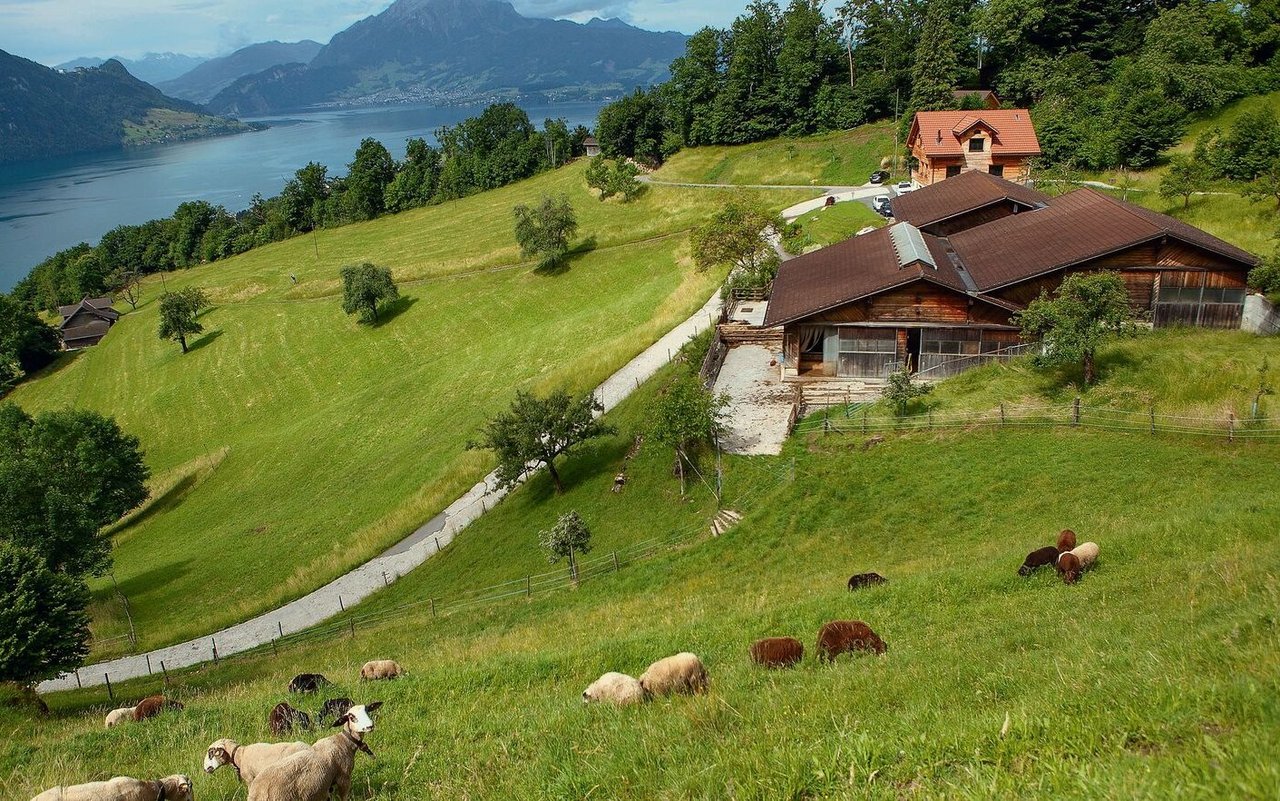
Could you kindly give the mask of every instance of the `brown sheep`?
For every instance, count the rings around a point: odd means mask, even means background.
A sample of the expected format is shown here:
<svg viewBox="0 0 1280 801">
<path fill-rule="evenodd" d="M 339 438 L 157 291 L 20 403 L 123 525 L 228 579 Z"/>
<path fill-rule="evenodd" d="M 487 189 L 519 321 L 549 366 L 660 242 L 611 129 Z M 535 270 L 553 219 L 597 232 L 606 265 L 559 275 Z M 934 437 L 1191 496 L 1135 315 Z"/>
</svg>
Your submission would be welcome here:
<svg viewBox="0 0 1280 801">
<path fill-rule="evenodd" d="M 1068 584 L 1073 584 L 1077 582 L 1082 572 L 1092 566 L 1098 555 L 1099 549 L 1096 543 L 1086 542 L 1069 551 L 1062 553 L 1056 563 L 1056 568 L 1063 581 Z"/>
<path fill-rule="evenodd" d="M 1018 572 L 1020 576 L 1030 576 L 1038 567 L 1054 564 L 1059 556 L 1059 550 L 1053 546 L 1045 546 L 1029 553 L 1023 563 Z"/>
<path fill-rule="evenodd" d="M 786 668 L 795 666 L 801 662 L 804 652 L 803 644 L 797 639 L 790 637 L 773 637 L 759 640 L 752 644 L 749 650 L 751 661 L 768 668 Z"/>
<path fill-rule="evenodd" d="M 143 699 L 134 707 L 133 716 L 134 721 L 142 721 L 156 716 L 167 709 L 180 710 L 184 708 L 183 704 L 177 701 L 169 699 L 162 695 L 155 695 Z"/>
<path fill-rule="evenodd" d="M 399 677 L 402 673 L 400 666 L 393 660 L 372 660 L 363 665 L 360 672 L 360 681 L 394 679 Z"/>
<path fill-rule="evenodd" d="M 872 651 L 880 655 L 887 651 L 887 645 L 863 621 L 828 621 L 819 630 L 817 642 L 818 657 L 820 662 L 827 661 L 833 662 L 840 653 L 859 651 Z"/>
<path fill-rule="evenodd" d="M 853 575 L 848 579 L 847 586 L 850 591 L 878 584 L 887 583 L 887 579 L 875 572 L 870 572 Z"/>
<path fill-rule="evenodd" d="M 1058 536 L 1056 549 L 1061 552 L 1071 550 L 1075 548 L 1077 544 L 1077 538 L 1075 532 L 1069 529 L 1063 529 Z"/>
<path fill-rule="evenodd" d="M 310 718 L 306 713 L 293 707 L 286 702 L 281 702 L 272 709 L 268 716 L 269 729 L 273 735 L 279 736 L 289 733 L 296 727 L 301 730 L 309 730 L 313 728 Z"/>
</svg>

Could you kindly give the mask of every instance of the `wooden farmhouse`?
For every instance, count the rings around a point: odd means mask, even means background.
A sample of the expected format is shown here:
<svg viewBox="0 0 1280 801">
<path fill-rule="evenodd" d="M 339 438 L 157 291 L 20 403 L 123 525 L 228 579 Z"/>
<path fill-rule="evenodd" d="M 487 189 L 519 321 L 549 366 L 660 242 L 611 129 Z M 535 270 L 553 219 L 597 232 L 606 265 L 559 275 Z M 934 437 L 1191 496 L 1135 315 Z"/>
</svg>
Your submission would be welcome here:
<svg viewBox="0 0 1280 801">
<path fill-rule="evenodd" d="M 59 307 L 62 320 L 59 329 L 65 350 L 75 350 L 96 345 L 104 336 L 120 315 L 112 308 L 112 300 L 106 297 L 82 299 L 79 303 Z"/>
<path fill-rule="evenodd" d="M 583 141 L 584 150 L 587 157 L 594 157 L 600 155 L 602 151 L 598 141 L 594 136 L 588 136 Z"/>
<path fill-rule="evenodd" d="M 972 171 L 979 171 L 1017 182 L 1026 182 L 1029 177 L 1029 160 L 1042 154 L 1028 110 L 1022 109 L 985 109 L 975 111 L 955 110 L 918 112 L 913 120 L 907 143 L 913 162 L 911 177 L 916 186 L 926 186 Z"/>
<path fill-rule="evenodd" d="M 1011 317 L 1045 291 L 1053 292 L 1066 274 L 1115 270 L 1124 278 L 1133 308 L 1158 327 L 1177 325 L 1240 328 L 1248 272 L 1259 261 L 1252 255 L 1181 221 L 1116 199 L 1092 189 L 1082 189 L 1054 198 L 983 172 L 971 172 L 892 200 L 894 224 L 783 263 L 765 313 L 764 326 L 782 328 L 783 378 L 883 378 L 899 366 L 938 378 L 1006 356 L 1022 342 Z"/>
</svg>

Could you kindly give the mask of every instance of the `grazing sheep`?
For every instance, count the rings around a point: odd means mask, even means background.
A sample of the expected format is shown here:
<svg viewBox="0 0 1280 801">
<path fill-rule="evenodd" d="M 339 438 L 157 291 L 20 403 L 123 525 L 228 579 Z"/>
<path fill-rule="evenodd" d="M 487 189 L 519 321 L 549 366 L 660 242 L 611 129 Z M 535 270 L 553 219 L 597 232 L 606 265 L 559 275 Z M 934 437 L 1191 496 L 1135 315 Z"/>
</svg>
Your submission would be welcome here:
<svg viewBox="0 0 1280 801">
<path fill-rule="evenodd" d="M 1029 576 L 1038 568 L 1055 563 L 1059 556 L 1059 550 L 1053 546 L 1045 546 L 1029 553 L 1018 571 L 1020 576 Z"/>
<path fill-rule="evenodd" d="M 332 796 L 339 801 L 346 801 L 349 793 L 356 750 L 361 750 L 372 756 L 372 752 L 363 741 L 364 735 L 373 730 L 374 724 L 368 714 L 381 706 L 383 702 L 373 702 L 367 705 L 355 705 L 333 725 L 342 727 L 338 734 L 319 740 L 309 749 L 295 753 L 265 768 L 249 786 L 248 801 L 324 801 Z"/>
<path fill-rule="evenodd" d="M 268 720 L 270 732 L 274 735 L 279 736 L 289 733 L 296 727 L 301 730 L 311 730 L 313 726 L 309 716 L 304 712 L 293 707 L 286 702 L 281 702 L 274 707 L 269 714 Z"/>
<path fill-rule="evenodd" d="M 99 781 L 70 786 L 54 787 L 39 794 L 31 801 L 194 801 L 191 781 L 186 775 L 171 775 L 162 779 L 148 781 L 122 776 L 105 781 Z"/>
<path fill-rule="evenodd" d="M 318 721 L 321 726 L 327 726 L 332 721 L 345 714 L 355 703 L 349 698 L 342 698 L 328 699 L 323 704 L 318 714 Z"/>
<path fill-rule="evenodd" d="M 1082 572 L 1092 566 L 1099 554 L 1099 546 L 1091 541 L 1079 545 L 1075 548 L 1062 554 L 1056 562 L 1056 568 L 1065 583 L 1072 584 L 1077 582 Z"/>
<path fill-rule="evenodd" d="M 372 660 L 363 665 L 360 672 L 361 681 L 392 679 L 398 678 L 402 672 L 398 663 L 393 660 Z"/>
<path fill-rule="evenodd" d="M 317 692 L 321 686 L 328 685 L 331 683 L 322 674 L 308 673 L 296 675 L 289 684 L 288 689 L 289 693 L 310 693 Z"/>
<path fill-rule="evenodd" d="M 632 676 L 615 672 L 607 672 L 589 686 L 582 694 L 583 703 L 606 702 L 618 706 L 624 706 L 641 703 L 645 700 L 645 693 L 639 681 Z"/>
<path fill-rule="evenodd" d="M 706 693 L 708 685 L 708 676 L 704 665 L 696 655 L 687 651 L 655 661 L 639 678 L 639 682 L 647 697 L 665 695 L 673 693 Z"/>
<path fill-rule="evenodd" d="M 749 652 L 752 662 L 770 668 L 783 668 L 792 667 L 801 662 L 804 652 L 803 644 L 797 639 L 789 637 L 762 638 L 751 645 Z"/>
<path fill-rule="evenodd" d="M 279 743 L 258 743 L 242 746 L 233 740 L 223 738 L 215 741 L 207 749 L 204 764 L 205 774 L 211 774 L 224 765 L 230 765 L 235 771 L 240 781 L 247 785 L 266 767 L 294 753 L 311 748 L 309 744 L 300 741 Z"/>
<path fill-rule="evenodd" d="M 887 651 L 887 645 L 863 621 L 828 621 L 819 630 L 817 642 L 818 657 L 820 662 L 825 661 L 833 662 L 840 653 L 859 651 L 872 651 L 880 655 Z"/>
<path fill-rule="evenodd" d="M 847 583 L 848 589 L 852 591 L 873 585 L 887 583 L 887 579 L 875 572 L 869 572 L 854 575 L 850 577 Z"/>
<path fill-rule="evenodd" d="M 1060 551 L 1069 551 L 1076 547 L 1077 543 L 1076 533 L 1069 529 L 1063 529 L 1058 536 L 1057 543 L 1057 549 Z"/>
<path fill-rule="evenodd" d="M 136 707 L 123 707 L 110 711 L 105 718 L 105 728 L 111 728 L 123 722 L 133 720 Z"/>
<path fill-rule="evenodd" d="M 155 695 L 143 699 L 134 708 L 133 717 L 134 721 L 142 721 L 156 716 L 167 709 L 180 710 L 184 708 L 183 703 L 167 698 L 162 695 Z"/>
</svg>

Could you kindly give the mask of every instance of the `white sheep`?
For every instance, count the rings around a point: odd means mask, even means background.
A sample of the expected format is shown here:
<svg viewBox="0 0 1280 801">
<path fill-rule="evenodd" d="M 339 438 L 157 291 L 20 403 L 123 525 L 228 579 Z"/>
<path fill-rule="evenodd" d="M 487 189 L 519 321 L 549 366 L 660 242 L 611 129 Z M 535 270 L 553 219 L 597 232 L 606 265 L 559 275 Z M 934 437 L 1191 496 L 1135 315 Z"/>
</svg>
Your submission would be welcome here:
<svg viewBox="0 0 1280 801">
<path fill-rule="evenodd" d="M 683 652 L 654 662 L 640 677 L 639 682 L 647 697 L 675 693 L 704 693 L 707 689 L 708 678 L 705 666 L 695 654 Z"/>
<path fill-rule="evenodd" d="M 302 741 L 275 743 L 256 743 L 242 746 L 233 740 L 224 738 L 214 741 L 207 750 L 203 768 L 207 774 L 211 774 L 224 765 L 231 765 L 236 772 L 239 779 L 246 785 L 251 784 L 254 778 L 268 766 L 294 753 L 310 749 L 310 745 Z"/>
<path fill-rule="evenodd" d="M 402 673 L 400 666 L 393 660 L 372 660 L 363 665 L 360 672 L 360 680 L 377 680 L 398 678 Z"/>
<path fill-rule="evenodd" d="M 1099 547 L 1095 542 L 1089 541 L 1078 545 L 1070 551 L 1079 561 L 1081 570 L 1090 568 L 1097 558 L 1100 551 Z"/>
<path fill-rule="evenodd" d="M 634 677 L 616 672 L 607 672 L 589 686 L 582 694 L 583 703 L 600 702 L 612 703 L 617 706 L 625 706 L 643 702 L 645 697 L 644 691 L 639 681 Z"/>
<path fill-rule="evenodd" d="M 337 801 L 346 801 L 350 788 L 355 752 L 359 749 L 373 756 L 363 741 L 364 735 L 373 730 L 374 724 L 369 715 L 383 704 L 379 701 L 353 707 L 332 725 L 343 727 L 338 734 L 320 740 L 306 750 L 295 753 L 265 768 L 249 786 L 248 801 L 323 801 L 330 798 L 331 788 Z"/>
<path fill-rule="evenodd" d="M 39 794 L 31 801 L 194 801 L 191 781 L 186 775 L 172 775 L 162 779 L 146 781 L 128 777 L 116 777 L 109 780 L 62 787 L 54 787 Z"/>
<path fill-rule="evenodd" d="M 136 707 L 126 707 L 113 710 L 108 713 L 105 718 L 105 728 L 111 728 L 121 723 L 133 720 Z"/>
</svg>

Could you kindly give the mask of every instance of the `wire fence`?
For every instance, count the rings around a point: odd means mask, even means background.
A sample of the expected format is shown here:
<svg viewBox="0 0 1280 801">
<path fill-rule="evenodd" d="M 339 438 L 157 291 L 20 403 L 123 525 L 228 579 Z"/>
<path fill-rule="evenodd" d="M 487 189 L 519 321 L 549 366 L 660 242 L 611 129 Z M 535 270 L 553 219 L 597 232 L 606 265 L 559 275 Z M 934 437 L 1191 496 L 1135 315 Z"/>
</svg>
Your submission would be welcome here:
<svg viewBox="0 0 1280 801">
<path fill-rule="evenodd" d="M 1144 411 L 1087 406 L 1078 397 L 1070 404 L 1006 404 L 984 411 L 946 412 L 929 411 L 917 414 L 899 416 L 874 408 L 872 404 L 857 404 L 827 408 L 814 412 L 797 422 L 794 432 L 798 434 L 844 432 L 868 434 L 925 430 L 958 430 L 988 427 L 1075 427 L 1132 433 L 1185 435 L 1218 437 L 1229 440 L 1280 440 L 1280 425 L 1266 417 L 1242 418 L 1230 413 L 1219 416 L 1174 415 L 1158 413 L 1153 405 Z"/>
<path fill-rule="evenodd" d="M 606 578 L 636 564 L 655 558 L 659 555 L 713 536 L 711 522 L 699 521 L 662 536 L 641 540 L 613 550 L 576 557 L 573 569 L 563 566 L 540 573 L 530 574 L 445 597 L 430 595 L 421 599 L 363 614 L 350 613 L 325 623 L 275 638 L 268 643 L 230 654 L 219 651 L 216 636 L 210 637 L 210 659 L 204 663 L 214 665 L 260 655 L 345 636 L 354 637 L 359 630 L 405 617 L 409 613 L 416 613 L 415 622 L 428 614 L 433 619 L 521 598 L 532 599 Z M 744 460 L 736 463 L 754 483 L 752 493 L 744 493 L 744 497 L 758 496 L 762 490 L 787 482 L 795 477 L 795 460 L 767 467 Z M 173 680 L 169 666 L 157 659 L 154 666 L 147 656 L 148 675 L 162 680 L 167 688 Z M 109 674 L 102 674 L 109 699 L 114 700 L 115 691 Z M 78 686 L 81 682 L 81 671 L 73 671 Z M 115 681 L 127 680 L 122 676 Z"/>
</svg>

